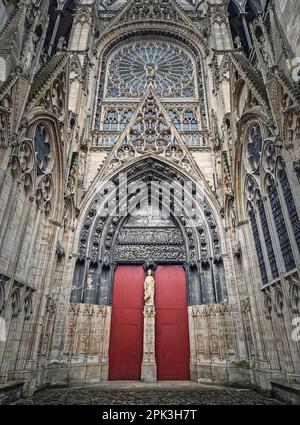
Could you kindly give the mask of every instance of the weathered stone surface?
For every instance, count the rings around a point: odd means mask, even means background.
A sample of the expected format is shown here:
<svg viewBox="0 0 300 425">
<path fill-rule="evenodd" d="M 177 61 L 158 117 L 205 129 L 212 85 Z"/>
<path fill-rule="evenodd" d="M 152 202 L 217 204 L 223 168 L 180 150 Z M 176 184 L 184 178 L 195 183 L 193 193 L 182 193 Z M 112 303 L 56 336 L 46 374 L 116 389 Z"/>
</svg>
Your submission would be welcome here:
<svg viewBox="0 0 300 425">
<path fill-rule="evenodd" d="M 22 404 L 43 405 L 277 405 L 281 402 L 265 397 L 254 391 L 223 388 L 218 389 L 214 388 L 204 387 L 198 389 L 194 388 L 181 390 L 176 390 L 176 384 L 174 384 L 173 389 L 169 388 L 163 389 L 138 389 L 130 388 L 121 390 L 115 389 L 92 388 L 78 389 L 50 389 L 40 392 L 35 396 L 29 400 L 18 402 Z"/>
</svg>

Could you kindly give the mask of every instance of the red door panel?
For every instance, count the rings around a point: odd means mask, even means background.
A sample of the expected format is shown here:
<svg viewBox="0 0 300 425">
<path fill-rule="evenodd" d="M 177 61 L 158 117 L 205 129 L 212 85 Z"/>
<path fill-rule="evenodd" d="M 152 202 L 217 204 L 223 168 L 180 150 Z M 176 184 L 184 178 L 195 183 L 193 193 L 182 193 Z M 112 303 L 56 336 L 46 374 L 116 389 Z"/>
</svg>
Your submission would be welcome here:
<svg viewBox="0 0 300 425">
<path fill-rule="evenodd" d="M 189 339 L 186 280 L 184 268 L 180 266 L 159 266 L 155 274 L 156 284 L 156 350 L 157 372 L 158 380 L 190 380 L 190 360 Z"/>
<path fill-rule="evenodd" d="M 113 293 L 113 308 L 130 309 L 143 309 L 143 305 L 145 273 L 143 267 L 137 266 L 118 266 L 115 272 L 115 275 Z"/>
<path fill-rule="evenodd" d="M 156 353 L 158 380 L 190 380 L 189 363 L 190 359 L 188 325 L 186 281 L 184 269 L 180 266 L 159 266 L 155 274 L 156 284 L 155 300 L 157 313 L 156 318 Z M 141 367 L 143 352 L 143 328 L 144 286 L 145 274 L 142 267 L 130 266 L 121 266 L 116 269 L 113 294 L 113 305 L 110 344 L 110 365 L 109 380 L 141 380 Z"/>
<path fill-rule="evenodd" d="M 143 268 L 138 266 L 121 266 L 116 269 L 114 282 L 113 297 L 112 319 L 110 341 L 110 351 L 109 353 L 110 361 L 109 380 L 141 380 L 141 367 L 143 352 L 143 303 L 145 274 Z"/>
</svg>

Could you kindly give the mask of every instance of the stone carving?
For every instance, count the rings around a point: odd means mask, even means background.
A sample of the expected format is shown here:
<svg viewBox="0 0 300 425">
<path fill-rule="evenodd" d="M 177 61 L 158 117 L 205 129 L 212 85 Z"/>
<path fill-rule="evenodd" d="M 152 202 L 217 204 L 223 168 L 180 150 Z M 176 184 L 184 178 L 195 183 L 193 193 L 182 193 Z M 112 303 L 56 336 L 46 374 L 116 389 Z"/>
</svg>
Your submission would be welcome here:
<svg viewBox="0 0 300 425">
<path fill-rule="evenodd" d="M 100 267 L 102 271 L 111 267 L 115 264 L 143 264 L 147 263 L 180 264 L 186 263 L 200 269 L 201 274 L 201 285 L 205 285 L 205 278 L 211 284 L 210 280 L 213 273 L 215 285 L 219 292 L 217 302 L 226 298 L 223 293 L 223 289 L 225 278 L 221 241 L 215 217 L 207 200 L 201 201 L 199 207 L 203 209 L 206 226 L 201 219 L 198 223 L 199 214 L 196 208 L 193 216 L 197 228 L 186 216 L 170 219 L 159 219 L 151 215 L 151 209 L 141 210 L 141 216 L 128 218 L 122 224 L 123 218 L 118 216 L 114 217 L 105 216 L 97 217 L 97 210 L 106 203 L 110 193 L 100 192 L 94 200 L 86 216 L 82 229 L 78 254 L 78 262 L 74 277 L 74 285 L 80 294 L 90 275 L 91 268 L 96 271 L 93 285 L 97 284 L 96 276 Z M 153 159 L 145 159 L 131 167 L 128 173 L 129 181 L 134 181 L 136 175 L 151 187 L 150 183 L 155 179 L 160 183 L 163 179 L 162 174 L 166 175 L 166 179 L 176 178 L 181 185 L 184 181 L 179 174 L 164 164 Z M 120 191 L 119 196 L 121 200 L 120 210 L 129 195 Z M 117 184 L 120 176 L 116 176 L 113 182 Z M 72 301 L 79 302 L 77 298 L 72 297 Z M 108 281 L 103 284 L 108 285 Z"/>
<path fill-rule="evenodd" d="M 144 301 L 146 306 L 154 306 L 155 283 L 155 280 L 152 274 L 152 270 L 150 268 L 147 273 L 147 276 L 144 283 Z"/>
<path fill-rule="evenodd" d="M 144 284 L 144 304 L 145 302 L 144 311 L 144 343 L 142 367 L 142 380 L 145 382 L 155 382 L 157 378 L 156 362 L 155 357 L 155 315 L 156 315 L 154 298 L 155 292 L 155 281 L 152 270 L 148 269 L 146 278 Z"/>
<path fill-rule="evenodd" d="M 117 245 L 115 252 L 115 261 L 124 262 L 128 261 L 132 262 L 152 260 L 158 262 L 172 262 L 174 261 L 183 262 L 186 260 L 186 256 L 185 251 L 183 246 L 155 246 L 129 245 Z"/>
<path fill-rule="evenodd" d="M 269 51 L 268 50 L 268 44 L 263 35 L 262 33 L 261 35 L 258 39 L 259 50 L 263 61 L 268 68 L 272 68 L 273 64 L 273 61 Z"/>
<path fill-rule="evenodd" d="M 240 241 L 235 244 L 237 245 L 234 245 L 233 249 L 233 253 L 235 257 L 240 258 L 242 254 L 242 249 Z"/>
<path fill-rule="evenodd" d="M 277 286 L 275 289 L 275 295 L 274 293 L 275 303 L 275 307 L 276 313 L 278 318 L 283 318 L 283 312 L 285 304 L 285 299 L 282 290 L 280 286 Z"/>
<path fill-rule="evenodd" d="M 243 48 L 242 45 L 241 40 L 239 36 L 236 36 L 234 40 L 234 43 L 237 49 L 240 50 Z"/>
<path fill-rule="evenodd" d="M 278 150 L 275 145 L 273 141 L 265 143 L 265 149 L 264 147 L 265 154 L 262 161 L 264 167 L 267 172 L 273 172 L 275 168 L 277 158 L 278 154 Z"/>
<path fill-rule="evenodd" d="M 137 0 L 132 3 L 131 7 L 122 14 L 120 18 L 119 23 L 131 22 L 144 21 L 160 21 L 178 23 L 182 24 L 186 23 L 176 9 L 173 2 L 170 0 Z"/>
<path fill-rule="evenodd" d="M 273 307 L 273 304 L 270 292 L 268 291 L 270 290 L 265 290 L 264 292 L 263 290 L 264 306 L 264 313 L 266 317 L 266 318 L 271 319 Z"/>
<path fill-rule="evenodd" d="M 299 315 L 300 309 L 300 281 L 294 277 L 293 276 L 290 280 L 289 301 L 290 307 L 294 315 Z"/>
<path fill-rule="evenodd" d="M 294 170 L 297 175 L 299 181 L 300 183 L 300 160 L 295 161 L 293 162 L 293 166 Z"/>
<path fill-rule="evenodd" d="M 121 166 L 123 163 L 142 155 L 150 153 L 161 155 L 180 167 L 191 176 L 196 177 L 197 173 L 194 167 L 193 161 L 188 152 L 180 135 L 176 134 L 176 130 L 171 121 L 166 111 L 150 88 L 148 94 L 142 102 L 134 118 L 134 120 L 126 129 L 117 142 L 107 166 L 106 173 L 111 173 Z"/>
<path fill-rule="evenodd" d="M 9 297 L 8 303 L 11 307 L 12 315 L 13 318 L 16 318 L 19 314 L 20 313 L 22 308 L 21 307 L 21 285 L 20 285 L 16 283 L 15 282 L 14 287 Z"/>
<path fill-rule="evenodd" d="M 56 255 L 61 259 L 65 257 L 66 256 L 66 252 L 64 247 L 62 246 L 60 242 L 58 242 L 56 250 Z"/>
<path fill-rule="evenodd" d="M 33 312 L 33 302 L 32 298 L 33 294 L 33 290 L 30 288 L 29 287 L 26 291 L 24 300 L 24 304 L 25 320 L 29 320 L 30 319 Z"/>
<path fill-rule="evenodd" d="M 9 278 L 3 275 L 0 275 L 0 314 L 1 314 L 5 306 L 6 298 L 6 287 L 5 289 L 6 284 L 9 280 Z"/>
<path fill-rule="evenodd" d="M 176 45 L 160 41 L 147 41 L 142 43 L 132 43 L 128 46 L 126 46 L 116 52 L 109 66 L 109 76 L 107 93 L 107 97 L 112 98 L 118 97 L 139 98 L 143 96 L 148 85 L 151 84 L 157 94 L 161 97 L 168 98 L 195 97 L 195 70 L 192 60 L 187 51 Z"/>
<path fill-rule="evenodd" d="M 61 36 L 58 41 L 57 46 L 57 51 L 62 51 L 66 49 L 66 40 L 64 36 Z"/>
<path fill-rule="evenodd" d="M 23 66 L 25 71 L 28 71 L 33 61 L 33 59 L 35 54 L 35 50 L 38 43 L 39 39 L 36 33 L 32 33 L 30 37 L 24 53 L 22 58 Z"/>
<path fill-rule="evenodd" d="M 106 341 L 107 333 L 107 327 L 109 324 L 109 310 L 106 306 L 83 305 L 84 304 L 77 305 L 71 304 L 69 310 L 67 318 L 66 333 L 64 352 L 76 356 L 83 354 L 90 356 L 97 356 L 99 362 L 107 356 L 108 341 Z M 78 338 L 74 337 L 78 334 Z"/>
<path fill-rule="evenodd" d="M 86 167 L 86 161 L 87 155 L 85 152 L 81 152 L 80 155 L 78 169 L 78 183 L 79 185 L 83 185 L 85 173 Z"/>
<path fill-rule="evenodd" d="M 56 303 L 54 299 L 50 297 L 47 298 L 46 309 L 47 313 L 55 313 L 57 309 L 57 307 Z"/>
<path fill-rule="evenodd" d="M 148 318 L 154 318 L 156 314 L 155 306 L 153 305 L 145 305 L 144 310 L 144 316 Z"/>
<path fill-rule="evenodd" d="M 198 361 L 216 358 L 221 361 L 225 359 L 227 354 L 234 354 L 235 350 L 235 332 L 231 316 L 231 306 L 226 303 L 222 304 L 218 304 L 205 306 L 193 306 L 192 311 L 192 321 L 193 331 L 196 337 L 195 340 L 195 350 L 198 356 Z"/>
<path fill-rule="evenodd" d="M 10 130 L 10 115 L 9 111 L 6 110 L 0 106 L 0 148 L 3 148 L 7 147 L 9 138 Z"/>
<path fill-rule="evenodd" d="M 180 229 L 174 228 L 123 228 L 120 232 L 118 236 L 118 244 L 121 245 L 137 244 L 156 245 L 181 245 L 184 243 L 182 235 Z"/>
</svg>

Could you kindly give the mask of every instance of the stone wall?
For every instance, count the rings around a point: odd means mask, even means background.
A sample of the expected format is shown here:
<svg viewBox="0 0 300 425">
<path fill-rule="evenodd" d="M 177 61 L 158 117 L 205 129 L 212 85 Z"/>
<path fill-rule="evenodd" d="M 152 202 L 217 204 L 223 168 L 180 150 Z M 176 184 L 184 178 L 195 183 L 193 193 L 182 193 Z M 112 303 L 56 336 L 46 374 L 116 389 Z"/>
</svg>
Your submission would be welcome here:
<svg viewBox="0 0 300 425">
<path fill-rule="evenodd" d="M 239 382 L 245 384 L 250 384 L 250 373 L 249 375 L 250 364 L 247 359 L 239 359 L 235 325 L 232 314 L 232 308 L 227 304 L 220 304 L 216 305 L 211 305 L 195 306 L 189 307 L 189 319 L 190 335 L 191 357 L 191 380 L 201 383 L 230 383 Z M 251 333 L 249 336 L 249 344 L 251 344 Z"/>
<path fill-rule="evenodd" d="M 68 359 L 69 363 L 69 369 L 68 373 L 69 379 L 69 384 L 93 384 L 108 380 L 108 368 L 109 364 L 108 357 L 111 316 L 111 308 L 99 306 L 90 305 L 70 304 L 65 330 L 64 357 Z M 49 376 L 49 383 L 53 379 Z"/>
<path fill-rule="evenodd" d="M 282 26 L 284 32 L 289 42 L 292 49 L 295 54 L 295 56 L 300 57 L 300 2 L 297 0 L 278 0 L 274 1 L 277 12 L 278 18 Z"/>
</svg>

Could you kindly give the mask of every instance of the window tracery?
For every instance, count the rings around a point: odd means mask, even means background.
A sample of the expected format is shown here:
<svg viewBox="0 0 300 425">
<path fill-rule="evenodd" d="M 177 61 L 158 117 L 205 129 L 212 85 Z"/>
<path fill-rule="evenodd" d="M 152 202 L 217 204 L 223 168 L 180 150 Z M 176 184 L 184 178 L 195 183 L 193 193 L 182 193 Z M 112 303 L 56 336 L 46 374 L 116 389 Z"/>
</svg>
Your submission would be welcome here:
<svg viewBox="0 0 300 425">
<path fill-rule="evenodd" d="M 291 271 L 295 266 L 295 261 L 289 236 L 286 225 L 285 220 L 283 213 L 277 188 L 274 180 L 271 180 L 268 188 L 270 204 L 273 217 L 279 241 L 282 254 L 286 269 L 286 271 Z"/>
<path fill-rule="evenodd" d="M 274 250 L 268 222 L 265 207 L 263 201 L 260 199 L 257 204 L 259 214 L 264 238 L 266 246 L 267 252 L 269 258 L 269 262 L 271 270 L 272 277 L 275 279 L 279 277 L 279 274 Z"/>
<path fill-rule="evenodd" d="M 34 147 L 36 156 L 37 170 L 37 174 L 39 177 L 36 193 L 36 201 L 38 208 L 43 208 L 46 217 L 49 217 L 53 210 L 54 180 L 53 173 L 52 173 L 54 164 L 53 147 L 53 135 L 49 125 L 45 122 L 39 121 L 34 130 Z"/>
<path fill-rule="evenodd" d="M 162 104 L 168 113 L 172 123 L 181 134 L 184 141 L 188 146 L 195 147 L 207 146 L 208 132 L 203 130 L 202 113 L 203 106 L 198 99 L 201 91 L 201 100 L 204 92 L 200 62 L 196 64 L 190 53 L 185 47 L 168 40 L 149 39 L 142 41 L 138 41 L 125 44 L 113 52 L 108 60 L 107 66 L 103 70 L 103 93 L 101 88 L 99 92 L 98 109 L 96 115 L 93 148 L 111 148 L 122 134 L 136 111 L 140 106 L 141 99 L 150 83 L 155 94 L 159 97 Z"/>
<path fill-rule="evenodd" d="M 139 98 L 143 96 L 147 87 L 149 77 L 153 78 L 153 85 L 158 96 L 165 98 L 176 98 L 196 97 L 195 82 L 195 68 L 191 57 L 182 49 L 178 46 L 162 41 L 143 41 L 145 42 L 133 43 L 118 50 L 112 58 L 108 70 L 107 91 L 106 96 L 113 98 L 117 97 L 132 98 Z"/>
<path fill-rule="evenodd" d="M 194 131 L 198 130 L 198 124 L 197 119 L 194 112 L 190 110 L 189 110 L 184 113 L 183 127 L 183 131 Z"/>
<path fill-rule="evenodd" d="M 49 165 L 50 161 L 50 151 L 49 136 L 49 132 L 47 131 L 47 127 L 42 123 L 39 123 L 36 129 L 35 134 L 35 144 L 36 154 L 38 166 L 41 172 L 42 172 L 46 171 Z"/>
<path fill-rule="evenodd" d="M 280 173 L 280 181 L 283 194 L 290 220 L 293 230 L 295 238 L 296 243 L 300 252 L 300 222 L 294 199 L 289 181 L 286 169 L 284 167 Z"/>
<path fill-rule="evenodd" d="M 182 126 L 181 125 L 181 121 L 180 116 L 176 110 L 170 110 L 168 113 L 171 120 L 176 129 L 180 131 Z"/>
<path fill-rule="evenodd" d="M 296 244 L 300 252 L 300 222 L 287 170 L 281 158 L 280 153 L 269 133 L 260 122 L 251 122 L 246 133 L 246 142 L 245 146 L 246 158 L 243 165 L 247 171 L 245 183 L 245 192 L 247 199 L 247 209 L 263 284 L 278 278 L 281 272 L 291 272 L 296 266 L 296 258 L 297 252 Z M 291 228 L 287 225 L 290 219 Z M 281 256 L 281 262 L 276 252 Z M 268 262 L 270 269 L 265 266 Z M 264 192 L 267 196 L 263 197 Z"/>
<path fill-rule="evenodd" d="M 263 141 L 262 129 L 258 123 L 254 123 L 250 128 L 248 131 L 248 147 L 247 145 L 248 156 L 249 162 L 253 170 L 257 169 L 260 163 Z"/>
<path fill-rule="evenodd" d="M 255 246 L 258 262 L 262 280 L 263 284 L 267 284 L 268 282 L 268 278 L 262 247 L 259 232 L 257 221 L 254 209 L 251 207 L 249 214 L 250 221 L 253 235 Z"/>
</svg>

